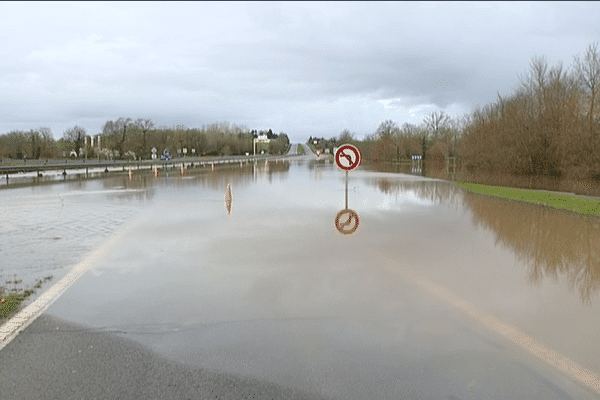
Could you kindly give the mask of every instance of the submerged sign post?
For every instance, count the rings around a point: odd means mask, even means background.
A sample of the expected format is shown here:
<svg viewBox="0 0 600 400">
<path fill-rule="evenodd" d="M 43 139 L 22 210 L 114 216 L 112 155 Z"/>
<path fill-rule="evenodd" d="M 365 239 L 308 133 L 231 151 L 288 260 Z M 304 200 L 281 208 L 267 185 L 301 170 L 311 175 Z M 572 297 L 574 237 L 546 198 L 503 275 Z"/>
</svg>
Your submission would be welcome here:
<svg viewBox="0 0 600 400">
<path fill-rule="evenodd" d="M 348 172 L 356 169 L 361 164 L 361 155 L 359 150 L 357 147 L 350 144 L 344 144 L 335 151 L 334 159 L 337 166 L 340 170 L 344 171 L 346 175 L 345 196 L 345 209 L 341 210 L 336 216 L 334 223 L 337 232 L 344 235 L 350 235 L 356 233 L 359 226 L 360 219 L 357 212 L 348 208 Z"/>
</svg>

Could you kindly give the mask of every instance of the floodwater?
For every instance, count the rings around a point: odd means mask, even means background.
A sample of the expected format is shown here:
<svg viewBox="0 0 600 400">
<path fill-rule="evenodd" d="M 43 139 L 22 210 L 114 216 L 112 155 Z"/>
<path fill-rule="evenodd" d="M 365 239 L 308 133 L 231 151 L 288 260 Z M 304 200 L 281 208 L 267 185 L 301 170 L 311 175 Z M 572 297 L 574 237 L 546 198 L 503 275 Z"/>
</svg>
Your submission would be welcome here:
<svg viewBox="0 0 600 400">
<path fill-rule="evenodd" d="M 99 258 L 85 275 L 48 309 L 47 313 L 94 329 L 128 336 L 177 361 L 313 389 L 338 398 L 387 398 L 381 393 L 396 393 L 391 373 L 416 374 L 415 369 L 395 365 L 400 355 L 414 360 L 450 354 L 473 354 L 471 344 L 461 342 L 460 311 L 450 309 L 404 277 L 408 273 L 438 284 L 484 312 L 526 333 L 538 342 L 600 376 L 600 347 L 597 340 L 600 322 L 600 219 L 537 206 L 470 194 L 444 181 L 403 174 L 374 172 L 364 166 L 348 174 L 348 207 L 359 214 L 359 229 L 350 236 L 335 231 L 336 214 L 345 208 L 345 174 L 330 164 L 306 159 L 232 167 L 157 176 L 144 172 L 104 179 L 0 190 L 0 273 L 5 280 L 18 276 L 27 285 L 47 274 L 59 278 L 122 228 L 129 229 L 122 239 Z M 225 202 L 228 184 L 232 196 Z"/>
</svg>

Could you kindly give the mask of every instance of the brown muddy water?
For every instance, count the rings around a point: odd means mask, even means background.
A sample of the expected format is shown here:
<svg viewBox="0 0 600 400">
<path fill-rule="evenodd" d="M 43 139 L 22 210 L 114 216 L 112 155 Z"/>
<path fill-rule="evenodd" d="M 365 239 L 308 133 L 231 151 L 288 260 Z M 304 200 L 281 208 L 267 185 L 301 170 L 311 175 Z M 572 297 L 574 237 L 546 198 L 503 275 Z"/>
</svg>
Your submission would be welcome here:
<svg viewBox="0 0 600 400">
<path fill-rule="evenodd" d="M 510 187 L 553 191 L 578 194 L 596 197 L 600 197 L 600 181 L 592 178 L 582 179 L 572 179 L 564 177 L 539 176 L 531 175 L 517 176 L 510 173 L 499 173 L 469 171 L 461 168 L 460 164 L 453 165 L 442 160 L 435 159 L 425 163 L 394 163 L 390 162 L 380 163 L 365 162 L 365 167 L 373 171 L 402 173 L 453 181 L 465 181 L 479 184 Z"/>
<path fill-rule="evenodd" d="M 356 360 L 375 351 L 392 354 L 398 350 L 415 357 L 447 349 L 428 345 L 431 336 L 456 333 L 452 323 L 419 324 L 421 346 L 406 348 L 402 341 L 416 332 L 406 320 L 418 315 L 410 302 L 427 296 L 405 282 L 397 283 L 402 272 L 418 275 L 444 288 L 600 376 L 600 296 L 600 219 L 468 193 L 446 181 L 392 172 L 378 172 L 366 165 L 348 174 L 348 206 L 360 215 L 360 229 L 351 237 L 335 233 L 335 217 L 345 203 L 345 175 L 330 163 L 304 160 L 252 165 L 157 178 L 147 172 L 104 179 L 0 190 L 0 276 L 12 279 L 15 274 L 28 282 L 46 274 L 62 275 L 122 227 L 135 221 L 135 226 L 49 309 L 46 313 L 96 329 L 123 333 L 173 359 L 212 368 L 276 379 L 290 384 L 318 387 L 322 393 L 346 398 L 366 396 L 357 386 L 329 367 L 329 361 L 346 351 Z M 229 213 L 223 198 L 229 183 L 232 195 Z M 317 327 L 321 320 L 330 324 Z"/>
</svg>

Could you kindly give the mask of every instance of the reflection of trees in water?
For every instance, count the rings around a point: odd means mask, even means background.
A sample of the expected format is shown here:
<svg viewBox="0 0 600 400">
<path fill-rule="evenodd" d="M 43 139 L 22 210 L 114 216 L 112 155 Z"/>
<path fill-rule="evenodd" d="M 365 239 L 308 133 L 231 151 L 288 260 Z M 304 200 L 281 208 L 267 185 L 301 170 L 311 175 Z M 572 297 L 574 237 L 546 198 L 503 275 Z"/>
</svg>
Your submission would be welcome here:
<svg viewBox="0 0 600 400">
<path fill-rule="evenodd" d="M 558 279 L 558 275 L 564 275 L 573 290 L 578 290 L 582 301 L 589 304 L 595 292 L 600 292 L 600 218 L 588 215 L 582 215 L 486 196 L 480 196 L 465 191 L 447 182 L 431 181 L 412 181 L 402 180 L 398 177 L 376 177 L 364 180 L 368 185 L 376 187 L 387 196 L 398 193 L 411 191 L 422 199 L 434 202 L 444 202 L 458 207 L 467 206 L 472 212 L 472 220 L 475 226 L 491 230 L 496 236 L 496 243 L 500 243 L 516 253 L 517 258 L 529 268 L 530 283 L 540 285 L 544 277 Z"/>
<path fill-rule="evenodd" d="M 285 161 L 270 161 L 265 166 L 265 162 L 261 162 L 245 164 L 240 168 L 239 164 L 234 163 L 223 166 L 215 165 L 215 171 L 213 171 L 210 165 L 201 166 L 197 168 L 190 168 L 185 171 L 185 177 L 196 177 L 196 179 L 180 179 L 179 170 L 174 170 L 169 173 L 169 177 L 172 177 L 168 184 L 175 186 L 195 186 L 202 185 L 205 187 L 218 190 L 225 189 L 225 184 L 230 183 L 234 187 L 244 187 L 250 185 L 255 179 L 255 174 L 266 175 L 269 179 L 284 172 L 288 172 L 290 167 L 289 162 Z"/>
<path fill-rule="evenodd" d="M 363 163 L 363 168 L 379 172 L 403 173 L 412 175 L 423 176 L 439 179 L 446 179 L 456 177 L 458 174 L 452 174 L 452 169 L 447 169 L 447 166 L 445 162 L 439 162 L 436 160 L 430 160 L 429 162 L 397 163 L 375 162 L 367 162 Z"/>
<path fill-rule="evenodd" d="M 318 160 L 316 159 L 311 159 L 307 161 L 308 167 L 311 171 L 317 168 L 321 168 L 325 166 L 333 163 L 330 159 L 328 153 L 327 158 Z"/>
<path fill-rule="evenodd" d="M 405 192 L 412 192 L 422 199 L 432 202 L 439 203 L 443 202 L 448 203 L 456 207 L 460 207 L 462 203 L 463 190 L 447 182 L 431 180 L 404 180 L 399 176 L 365 178 L 366 185 L 377 187 L 380 191 L 386 195 L 390 195 Z"/>
<path fill-rule="evenodd" d="M 401 164 L 391 163 L 375 163 L 373 162 L 363 163 L 363 168 L 379 172 L 389 172 L 402 173 L 440 179 L 455 180 L 460 180 L 487 185 L 502 186 L 557 191 L 568 193 L 574 193 L 592 196 L 600 196 L 600 181 L 591 179 L 585 180 L 571 180 L 562 178 L 560 179 L 553 177 L 528 175 L 524 176 L 517 176 L 509 174 L 497 174 L 485 172 L 470 172 L 465 169 L 461 170 L 460 163 L 457 164 L 455 172 L 444 161 L 436 160 L 430 160 L 426 163 L 405 163 Z"/>
<path fill-rule="evenodd" d="M 217 190 L 225 189 L 227 182 L 238 188 L 250 185 L 254 179 L 254 173 L 264 174 L 268 176 L 270 180 L 275 176 L 284 179 L 281 173 L 289 171 L 290 163 L 282 161 L 276 162 L 258 162 L 255 168 L 254 163 L 244 164 L 240 168 L 239 164 L 216 165 L 213 172 L 210 164 L 186 169 L 182 178 L 180 168 L 174 167 L 166 171 L 159 168 L 159 176 L 155 177 L 151 170 L 133 170 L 130 178 L 127 172 L 101 179 L 104 190 L 119 189 L 131 189 L 110 195 L 115 197 L 145 200 L 153 198 L 160 186 L 165 185 L 176 187 L 201 186 Z M 72 183 L 85 186 L 85 181 Z"/>
<path fill-rule="evenodd" d="M 492 230 L 496 235 L 496 241 L 515 251 L 518 258 L 530 268 L 529 276 L 532 284 L 541 284 L 544 275 L 558 280 L 558 274 L 565 275 L 572 288 L 579 290 L 582 301 L 590 304 L 592 295 L 600 289 L 600 220 L 596 217 L 552 210 L 545 207 L 528 205 L 507 200 L 465 193 L 465 203 L 473 212 L 473 224 Z"/>
<path fill-rule="evenodd" d="M 103 188 L 106 190 L 119 189 L 130 189 L 128 190 L 122 190 L 121 192 L 109 195 L 109 197 L 125 198 L 129 199 L 146 200 L 152 199 L 155 194 L 152 182 L 152 174 L 146 171 L 143 172 L 139 171 L 132 174 L 131 181 L 129 178 L 128 174 L 120 174 L 107 179 L 102 179 Z"/>
</svg>

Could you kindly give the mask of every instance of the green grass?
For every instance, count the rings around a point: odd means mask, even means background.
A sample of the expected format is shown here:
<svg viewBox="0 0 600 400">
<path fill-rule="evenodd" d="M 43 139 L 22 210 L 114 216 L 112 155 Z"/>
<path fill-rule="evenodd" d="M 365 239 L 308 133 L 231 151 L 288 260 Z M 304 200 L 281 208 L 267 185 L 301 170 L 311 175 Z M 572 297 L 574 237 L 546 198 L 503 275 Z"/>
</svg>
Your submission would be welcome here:
<svg viewBox="0 0 600 400">
<path fill-rule="evenodd" d="M 16 288 L 16 284 L 23 282 L 16 279 L 12 281 L 7 281 L 7 283 L 15 285 L 15 288 L 8 290 L 5 286 L 4 288 L 0 287 L 0 319 L 8 319 L 18 312 L 22 302 L 30 296 L 35 293 L 34 289 L 23 290 Z M 39 289 L 44 282 L 51 280 L 54 276 L 49 276 L 38 280 L 34 286 L 34 288 Z"/>
<path fill-rule="evenodd" d="M 578 195 L 553 193 L 537 190 L 521 189 L 486 185 L 455 181 L 454 184 L 476 194 L 491 196 L 541 205 L 557 209 L 561 209 L 581 214 L 587 214 L 600 216 L 600 202 L 596 199 Z"/>
<path fill-rule="evenodd" d="M 13 315 L 17 311 L 20 304 L 29 296 L 35 292 L 32 290 L 26 290 L 20 293 L 8 293 L 0 292 L 0 296 L 4 303 L 0 303 L 0 318 L 7 318 Z"/>
</svg>

